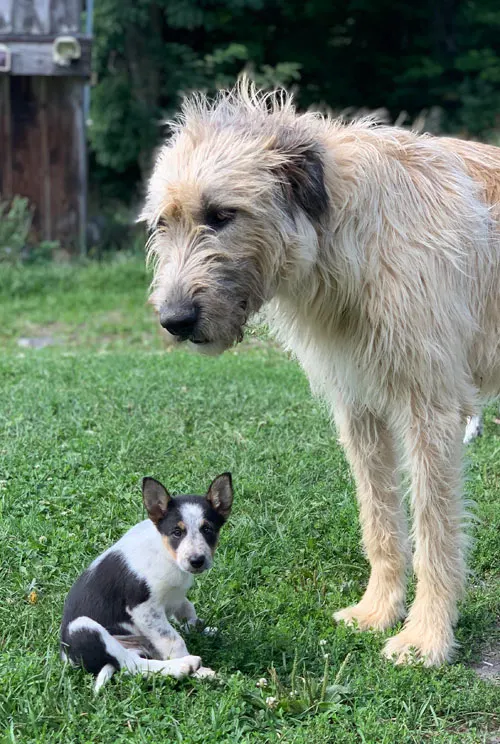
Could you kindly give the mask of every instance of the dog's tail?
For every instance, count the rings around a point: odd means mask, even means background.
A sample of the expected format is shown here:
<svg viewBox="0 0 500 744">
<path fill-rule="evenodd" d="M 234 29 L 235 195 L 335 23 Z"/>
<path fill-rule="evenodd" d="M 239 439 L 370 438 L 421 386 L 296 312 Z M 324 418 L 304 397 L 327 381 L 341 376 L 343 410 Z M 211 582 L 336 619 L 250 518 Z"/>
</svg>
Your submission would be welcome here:
<svg viewBox="0 0 500 744">
<path fill-rule="evenodd" d="M 113 675 L 116 671 L 115 665 L 111 664 L 106 664 L 101 670 L 97 676 L 94 686 L 94 692 L 97 694 L 99 691 Z"/>
<path fill-rule="evenodd" d="M 100 624 L 86 616 L 79 616 L 68 625 L 64 634 L 65 652 L 71 662 L 76 665 L 81 665 L 88 671 L 97 676 L 94 689 L 96 693 L 106 684 L 116 671 L 122 669 L 131 674 L 140 674 L 146 676 L 152 673 L 158 673 L 179 679 L 183 677 L 194 673 L 201 665 L 201 658 L 197 656 L 187 656 L 177 659 L 165 660 L 144 659 L 140 654 L 140 645 L 125 648 L 119 640 L 112 635 Z"/>
</svg>

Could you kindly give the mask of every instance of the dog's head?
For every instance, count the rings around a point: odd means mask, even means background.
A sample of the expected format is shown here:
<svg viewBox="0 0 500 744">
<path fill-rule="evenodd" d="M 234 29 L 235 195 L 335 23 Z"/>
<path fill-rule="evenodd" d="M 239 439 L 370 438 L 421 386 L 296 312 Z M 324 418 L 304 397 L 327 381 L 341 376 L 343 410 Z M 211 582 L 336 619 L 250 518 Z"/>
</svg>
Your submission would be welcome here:
<svg viewBox="0 0 500 744">
<path fill-rule="evenodd" d="M 224 473 L 216 478 L 211 484 L 205 496 L 183 496 L 172 497 L 161 483 L 150 477 L 143 478 L 142 490 L 144 504 L 150 518 L 156 526 L 169 553 L 183 571 L 195 574 L 201 573 L 211 568 L 220 530 L 229 516 L 233 500 L 232 480 L 230 473 Z"/>
<path fill-rule="evenodd" d="M 323 120 L 312 114 L 297 115 L 289 99 L 281 91 L 267 97 L 244 83 L 211 103 L 200 96 L 185 102 L 180 120 L 173 124 L 173 135 L 160 152 L 149 183 L 147 199 L 142 215 L 151 230 L 150 254 L 156 262 L 151 301 L 158 311 L 162 326 L 179 340 L 189 340 L 204 352 L 219 353 L 241 339 L 247 318 L 275 295 L 282 281 L 300 280 L 315 262 L 322 219 L 327 209 L 329 199 L 324 177 L 324 149 L 321 143 Z"/>
</svg>

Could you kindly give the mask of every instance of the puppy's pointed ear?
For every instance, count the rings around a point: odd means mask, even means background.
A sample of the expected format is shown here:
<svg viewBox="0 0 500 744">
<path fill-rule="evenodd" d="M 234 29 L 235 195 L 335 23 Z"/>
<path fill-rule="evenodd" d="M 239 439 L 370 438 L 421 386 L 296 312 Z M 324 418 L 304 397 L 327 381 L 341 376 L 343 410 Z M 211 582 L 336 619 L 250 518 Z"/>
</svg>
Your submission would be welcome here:
<svg viewBox="0 0 500 744">
<path fill-rule="evenodd" d="M 153 478 L 149 477 L 144 477 L 142 483 L 142 492 L 144 505 L 150 519 L 156 524 L 165 516 L 171 496 L 162 484 Z"/>
<path fill-rule="evenodd" d="M 211 484 L 208 490 L 206 498 L 218 514 L 226 521 L 231 511 L 233 500 L 233 495 L 232 478 L 230 473 L 226 472 L 218 476 Z"/>
</svg>

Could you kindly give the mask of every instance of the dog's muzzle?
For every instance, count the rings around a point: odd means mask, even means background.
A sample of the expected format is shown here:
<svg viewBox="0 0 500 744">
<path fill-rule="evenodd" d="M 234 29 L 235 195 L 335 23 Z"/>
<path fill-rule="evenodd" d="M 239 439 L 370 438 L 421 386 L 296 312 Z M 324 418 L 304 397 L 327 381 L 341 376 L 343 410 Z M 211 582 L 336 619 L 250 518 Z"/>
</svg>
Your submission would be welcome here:
<svg viewBox="0 0 500 744">
<path fill-rule="evenodd" d="M 200 316 L 200 309 L 195 303 L 186 302 L 181 304 L 173 305 L 165 303 L 161 306 L 159 314 L 160 324 L 164 328 L 171 334 L 177 337 L 181 340 L 186 340 L 188 339 L 195 340 L 197 328 Z"/>
</svg>

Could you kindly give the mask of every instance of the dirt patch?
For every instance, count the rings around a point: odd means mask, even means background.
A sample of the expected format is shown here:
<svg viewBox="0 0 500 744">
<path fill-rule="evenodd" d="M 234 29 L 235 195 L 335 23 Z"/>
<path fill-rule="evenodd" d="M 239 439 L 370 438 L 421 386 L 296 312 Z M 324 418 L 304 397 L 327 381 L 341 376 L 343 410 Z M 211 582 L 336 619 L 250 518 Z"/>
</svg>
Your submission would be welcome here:
<svg viewBox="0 0 500 744">
<path fill-rule="evenodd" d="M 494 640 L 482 651 L 480 660 L 472 665 L 472 668 L 481 679 L 495 684 L 500 685 L 500 638 L 496 634 Z M 498 741 L 500 744 L 500 737 Z"/>
<path fill-rule="evenodd" d="M 24 348 L 28 348 L 39 349 L 54 345 L 58 342 L 56 338 L 52 336 L 36 336 L 34 337 L 20 337 L 17 342 L 19 347 Z"/>
</svg>

